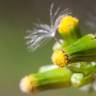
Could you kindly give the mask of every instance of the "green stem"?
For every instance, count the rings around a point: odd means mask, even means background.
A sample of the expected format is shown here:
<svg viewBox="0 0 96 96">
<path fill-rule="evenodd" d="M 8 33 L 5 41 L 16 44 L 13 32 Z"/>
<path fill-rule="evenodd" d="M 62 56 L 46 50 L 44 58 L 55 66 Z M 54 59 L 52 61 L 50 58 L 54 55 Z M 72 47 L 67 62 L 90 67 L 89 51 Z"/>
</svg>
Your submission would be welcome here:
<svg viewBox="0 0 96 96">
<path fill-rule="evenodd" d="M 79 87 L 83 86 L 91 82 L 93 82 L 93 78 L 92 75 L 87 75 L 89 76 L 85 76 L 81 81 Z"/>
<path fill-rule="evenodd" d="M 76 27 L 69 32 L 70 33 L 64 34 L 64 32 L 62 37 L 64 38 L 64 45 L 63 46 L 65 47 L 70 45 L 76 41 L 81 37 L 80 30 L 77 25 Z"/>
</svg>

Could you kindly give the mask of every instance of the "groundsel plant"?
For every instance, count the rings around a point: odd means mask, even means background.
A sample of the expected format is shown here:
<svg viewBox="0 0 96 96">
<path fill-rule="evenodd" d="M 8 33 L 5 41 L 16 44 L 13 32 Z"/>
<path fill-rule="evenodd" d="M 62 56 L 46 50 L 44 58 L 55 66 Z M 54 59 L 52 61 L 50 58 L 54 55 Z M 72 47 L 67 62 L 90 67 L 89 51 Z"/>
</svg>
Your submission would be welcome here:
<svg viewBox="0 0 96 96">
<path fill-rule="evenodd" d="M 84 91 L 90 90 L 92 87 L 93 91 L 96 91 L 96 47 L 96 35 L 92 33 L 83 35 L 81 33 L 81 29 L 82 29 L 79 25 L 79 19 L 73 16 L 72 15 L 69 9 L 66 9 L 62 11 L 59 10 L 62 10 L 58 7 L 54 13 L 53 12 L 54 4 L 51 4 L 50 9 L 50 25 L 46 24 L 36 24 L 35 28 L 31 31 L 29 31 L 29 33 L 26 37 L 26 38 L 28 41 L 27 43 L 30 48 L 32 48 L 33 51 L 45 44 L 50 40 L 52 39 L 52 38 L 56 40 L 55 44 L 53 46 L 53 52 L 51 58 L 52 61 L 54 65 L 49 65 L 41 67 L 37 73 L 27 75 L 20 81 L 20 85 L 19 85 L 21 90 L 26 93 L 32 93 L 40 91 L 42 91 L 50 89 L 63 88 L 68 87 L 66 88 L 73 87 L 80 89 Z M 58 35 L 60 35 L 59 39 L 58 36 Z"/>
</svg>

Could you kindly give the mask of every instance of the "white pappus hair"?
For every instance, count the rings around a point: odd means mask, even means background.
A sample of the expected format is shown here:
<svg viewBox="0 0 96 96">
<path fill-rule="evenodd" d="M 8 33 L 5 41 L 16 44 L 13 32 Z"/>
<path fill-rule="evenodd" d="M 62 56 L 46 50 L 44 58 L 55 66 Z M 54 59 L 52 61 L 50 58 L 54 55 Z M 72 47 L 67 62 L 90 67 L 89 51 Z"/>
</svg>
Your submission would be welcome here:
<svg viewBox="0 0 96 96">
<path fill-rule="evenodd" d="M 53 38 L 54 38 L 58 41 L 57 37 L 56 36 L 56 32 L 61 19 L 63 17 L 66 15 L 72 14 L 71 13 L 70 9 L 67 8 L 67 9 L 60 11 L 61 10 L 59 6 L 54 13 L 53 15 L 53 12 L 54 4 L 52 3 L 50 7 L 50 22 L 51 24 L 50 25 L 46 24 L 36 24 L 35 28 L 31 31 L 28 31 L 28 35 L 25 37 L 27 40 L 27 44 L 29 48 L 32 48 L 33 52 L 35 50 L 42 45 L 44 45 Z"/>
</svg>

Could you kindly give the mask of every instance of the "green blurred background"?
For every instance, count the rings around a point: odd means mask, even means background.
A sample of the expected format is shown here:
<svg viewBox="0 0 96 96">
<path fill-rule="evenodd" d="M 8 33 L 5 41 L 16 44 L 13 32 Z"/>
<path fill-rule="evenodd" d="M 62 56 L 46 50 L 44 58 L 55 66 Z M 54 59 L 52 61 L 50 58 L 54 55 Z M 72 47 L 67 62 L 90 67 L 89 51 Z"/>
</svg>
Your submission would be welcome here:
<svg viewBox="0 0 96 96">
<path fill-rule="evenodd" d="M 40 21 L 44 23 L 49 23 L 49 8 L 51 3 L 54 2 L 56 6 L 62 6 L 62 8 L 67 8 L 67 7 L 71 8 L 76 16 L 80 16 L 80 18 L 86 18 L 86 12 L 92 7 L 96 5 L 96 4 L 95 0 L 0 0 L 0 96 L 28 96 L 27 94 L 23 94 L 19 89 L 19 82 L 21 78 L 28 74 L 35 72 L 39 69 L 40 66 L 50 64 L 51 62 L 50 58 L 52 50 L 51 46 L 52 48 L 53 41 L 49 43 L 44 47 L 39 49 L 35 52 L 33 53 L 28 50 L 26 45 L 25 42 L 26 42 L 24 38 L 25 34 L 26 31 L 32 29 L 33 22 L 37 22 L 40 18 Z M 52 90 L 44 92 L 39 93 L 34 95 L 35 96 L 78 96 L 84 96 L 89 94 L 81 92 L 76 89 L 70 88 L 72 89 L 64 89 Z M 88 95 L 91 96 L 89 95 L 95 96 L 95 93 L 93 93 Z"/>
</svg>

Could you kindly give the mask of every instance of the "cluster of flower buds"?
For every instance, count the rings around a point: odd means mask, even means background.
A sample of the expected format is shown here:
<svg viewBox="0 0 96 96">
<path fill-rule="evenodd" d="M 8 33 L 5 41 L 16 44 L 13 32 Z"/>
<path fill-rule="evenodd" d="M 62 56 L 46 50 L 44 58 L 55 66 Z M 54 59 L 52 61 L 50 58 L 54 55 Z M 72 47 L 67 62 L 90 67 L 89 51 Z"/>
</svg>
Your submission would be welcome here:
<svg viewBox="0 0 96 96">
<path fill-rule="evenodd" d="M 52 65 L 45 67 L 40 68 L 39 72 L 34 74 L 29 74 L 31 75 L 26 76 L 21 80 L 20 84 L 20 88 L 23 92 L 30 93 L 43 90 L 56 88 L 69 87 L 73 86 L 77 88 L 79 88 L 83 86 L 88 86 L 86 85 L 90 84 L 93 86 L 96 86 L 91 84 L 94 84 L 95 80 L 96 65 L 95 60 L 96 62 L 96 38 L 95 34 L 87 34 L 83 35 L 82 36 L 79 22 L 80 20 L 79 19 L 75 17 L 70 14 L 71 13 L 68 9 L 60 12 L 60 8 L 59 7 L 53 15 L 52 9 L 53 11 L 53 5 L 52 3 L 50 10 L 50 17 L 51 25 L 43 24 L 37 24 L 33 31 L 35 32 L 33 32 L 29 31 L 29 35 L 27 36 L 26 37 L 28 41 L 27 43 L 31 49 L 32 48 L 34 50 L 40 46 L 45 43 L 52 38 L 56 40 L 56 41 L 53 47 L 53 53 L 51 59 L 54 65 Z"/>
</svg>

